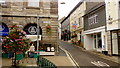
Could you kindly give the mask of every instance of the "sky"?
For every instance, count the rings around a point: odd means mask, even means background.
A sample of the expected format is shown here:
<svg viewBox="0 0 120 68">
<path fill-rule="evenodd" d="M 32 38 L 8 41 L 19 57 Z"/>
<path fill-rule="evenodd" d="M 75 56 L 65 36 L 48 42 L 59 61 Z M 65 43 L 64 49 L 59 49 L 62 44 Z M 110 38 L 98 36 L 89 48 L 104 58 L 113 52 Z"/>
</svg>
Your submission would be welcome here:
<svg viewBox="0 0 120 68">
<path fill-rule="evenodd" d="M 58 0 L 59 2 L 58 9 L 59 19 L 60 19 L 65 16 L 67 16 L 70 12 L 80 1 L 81 0 Z M 65 2 L 65 4 L 60 4 L 61 2 Z"/>
</svg>

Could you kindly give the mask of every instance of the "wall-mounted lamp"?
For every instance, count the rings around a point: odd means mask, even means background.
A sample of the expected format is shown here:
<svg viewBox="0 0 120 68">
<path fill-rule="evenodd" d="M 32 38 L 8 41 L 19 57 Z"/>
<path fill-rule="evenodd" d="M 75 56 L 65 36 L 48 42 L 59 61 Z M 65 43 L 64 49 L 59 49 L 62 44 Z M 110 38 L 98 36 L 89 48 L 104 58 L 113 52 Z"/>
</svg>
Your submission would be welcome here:
<svg viewBox="0 0 120 68">
<path fill-rule="evenodd" d="M 109 14 L 109 16 L 108 20 L 112 20 L 111 16 Z"/>
</svg>

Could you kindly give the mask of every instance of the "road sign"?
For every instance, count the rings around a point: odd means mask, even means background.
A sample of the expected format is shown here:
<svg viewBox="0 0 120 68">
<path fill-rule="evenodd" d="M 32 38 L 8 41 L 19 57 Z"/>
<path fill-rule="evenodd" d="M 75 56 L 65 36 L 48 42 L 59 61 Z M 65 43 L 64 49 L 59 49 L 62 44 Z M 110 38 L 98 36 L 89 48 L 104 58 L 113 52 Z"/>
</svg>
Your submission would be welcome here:
<svg viewBox="0 0 120 68">
<path fill-rule="evenodd" d="M 8 27 L 5 23 L 1 23 L 0 26 L 0 36 L 7 36 L 9 32 L 9 28 Z"/>
</svg>

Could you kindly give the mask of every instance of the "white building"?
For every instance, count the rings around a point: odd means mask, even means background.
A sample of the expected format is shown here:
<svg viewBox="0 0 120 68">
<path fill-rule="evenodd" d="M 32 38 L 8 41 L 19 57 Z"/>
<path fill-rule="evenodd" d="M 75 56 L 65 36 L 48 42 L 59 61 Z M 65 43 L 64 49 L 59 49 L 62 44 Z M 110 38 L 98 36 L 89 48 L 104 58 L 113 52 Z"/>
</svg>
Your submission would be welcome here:
<svg viewBox="0 0 120 68">
<path fill-rule="evenodd" d="M 107 38 L 108 52 L 110 55 L 120 55 L 120 1 L 118 0 L 107 0 L 105 1 L 106 3 L 106 19 L 107 23 L 106 21 L 107 26 L 107 30 L 108 34 L 107 32 Z"/>
<path fill-rule="evenodd" d="M 84 14 L 84 35 L 85 33 L 84 40 L 84 48 L 87 50 L 94 50 L 100 52 L 106 52 L 107 50 L 106 39 L 105 34 L 106 36 L 106 25 L 105 27 L 106 23 L 106 18 L 105 7 L 105 3 L 98 3 L 95 7 L 89 10 L 86 14 L 85 16 Z"/>
</svg>

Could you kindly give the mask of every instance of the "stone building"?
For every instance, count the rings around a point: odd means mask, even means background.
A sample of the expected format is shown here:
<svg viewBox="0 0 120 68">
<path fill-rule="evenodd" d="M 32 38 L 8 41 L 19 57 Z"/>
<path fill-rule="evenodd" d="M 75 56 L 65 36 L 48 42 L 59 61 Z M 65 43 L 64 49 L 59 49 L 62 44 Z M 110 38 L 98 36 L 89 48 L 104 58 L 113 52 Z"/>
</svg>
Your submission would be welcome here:
<svg viewBox="0 0 120 68">
<path fill-rule="evenodd" d="M 8 26 L 12 24 L 17 24 L 21 26 L 21 30 L 22 29 L 27 31 L 27 35 L 30 39 L 35 41 L 37 36 L 37 21 L 39 24 L 40 29 L 40 34 L 38 35 L 42 35 L 41 36 L 43 44 L 44 47 L 43 47 L 46 52 L 47 50 L 48 45 L 50 47 L 54 46 L 56 50 L 57 48 L 56 49 L 57 45 L 57 33 L 58 17 L 58 0 L 36 0 L 35 2 L 31 2 L 34 0 L 5 0 L 5 2 L 1 3 L 0 8 L 1 8 L 0 15 L 1 15 L 1 19 L 0 21 L 4 23 Z M 47 26 L 50 26 L 50 28 L 49 32 L 47 32 Z M 34 30 L 31 34 L 29 30 L 34 29 L 35 31 Z M 30 27 L 33 26 L 35 27 Z"/>
<path fill-rule="evenodd" d="M 61 40 L 68 41 L 70 40 L 70 15 L 69 15 L 62 21 L 61 22 Z"/>
</svg>

